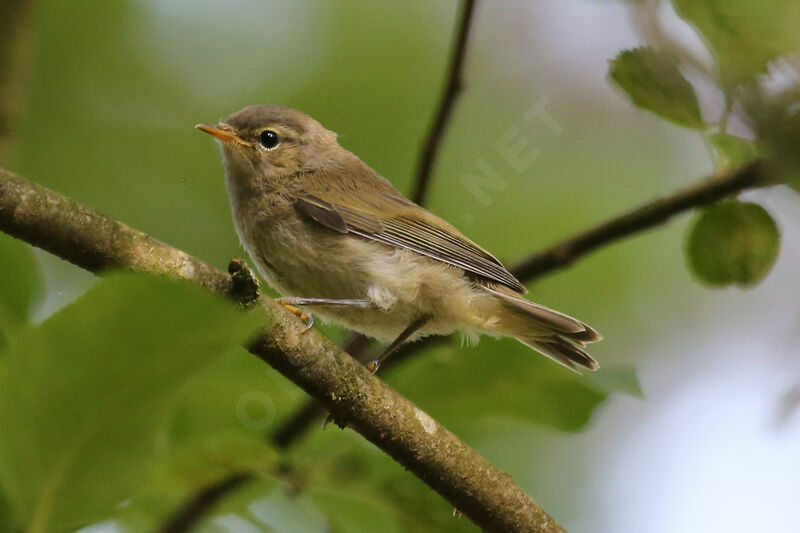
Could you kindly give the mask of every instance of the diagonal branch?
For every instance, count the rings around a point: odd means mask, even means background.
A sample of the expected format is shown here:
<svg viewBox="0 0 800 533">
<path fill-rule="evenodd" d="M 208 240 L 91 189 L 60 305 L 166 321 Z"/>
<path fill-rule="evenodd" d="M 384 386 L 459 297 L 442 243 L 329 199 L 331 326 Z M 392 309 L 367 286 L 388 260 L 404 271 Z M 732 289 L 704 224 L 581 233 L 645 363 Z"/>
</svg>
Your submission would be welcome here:
<svg viewBox="0 0 800 533">
<path fill-rule="evenodd" d="M 415 202 L 421 205 L 424 203 L 433 167 L 445 130 L 450 118 L 456 100 L 463 87 L 462 73 L 468 38 L 476 0 L 465 0 L 462 11 L 448 72 L 445 89 L 438 107 L 438 111 L 427 135 L 423 142 L 417 168 L 416 178 L 411 198 Z"/>
<path fill-rule="evenodd" d="M 688 210 L 713 203 L 747 189 L 767 184 L 763 162 L 757 161 L 728 173 L 714 176 L 665 197 L 657 198 L 561 241 L 539 252 L 532 254 L 509 269 L 522 283 L 527 283 L 568 266 L 597 249 L 611 244 L 619 240 L 665 223 L 674 216 Z M 271 436 L 274 444 L 282 448 L 288 448 L 297 441 L 324 416 L 326 410 L 315 400 L 309 400 L 301 406 Z M 418 352 L 434 343 L 446 342 L 447 337 L 429 337 L 419 342 L 405 345 L 386 361 L 380 371 L 384 375 Z"/>
<path fill-rule="evenodd" d="M 557 243 L 546 249 L 531 255 L 515 265 L 510 271 L 525 283 L 551 272 L 564 268 L 595 250 L 629 236 L 663 224 L 676 215 L 685 211 L 713 203 L 749 188 L 766 184 L 762 162 L 757 161 L 729 173 L 713 176 L 665 197 L 656 198 L 640 206 Z"/>
<path fill-rule="evenodd" d="M 526 531 L 547 533 L 563 531 L 509 476 L 492 465 L 453 434 L 370 372 L 314 329 L 306 332 L 305 326 L 272 299 L 261 296 L 257 303 L 268 322 L 249 347 L 251 352 L 272 366 L 323 404 L 338 420 L 342 420 L 426 483 L 480 527 L 495 531 Z M 113 268 L 132 269 L 189 280 L 222 294 L 228 294 L 233 286 L 227 275 L 207 264 L 123 224 L 0 168 L 0 230 L 37 246 L 92 272 Z"/>
</svg>

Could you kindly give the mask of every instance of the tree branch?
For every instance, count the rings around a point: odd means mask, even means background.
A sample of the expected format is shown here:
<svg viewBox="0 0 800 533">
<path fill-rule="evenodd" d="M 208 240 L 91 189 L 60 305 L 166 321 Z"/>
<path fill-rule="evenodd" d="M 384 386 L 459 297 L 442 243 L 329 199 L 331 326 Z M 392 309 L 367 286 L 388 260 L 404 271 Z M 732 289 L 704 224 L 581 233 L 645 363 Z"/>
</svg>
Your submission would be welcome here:
<svg viewBox="0 0 800 533">
<path fill-rule="evenodd" d="M 767 184 L 763 162 L 757 161 L 729 173 L 711 177 L 696 184 L 680 190 L 669 196 L 652 200 L 642 205 L 565 239 L 539 252 L 533 253 L 509 269 L 521 282 L 527 283 L 568 266 L 597 249 L 664 223 L 672 217 L 687 210 L 713 203 L 749 188 Z M 288 447 L 298 440 L 325 415 L 325 408 L 312 399 L 300 406 L 272 435 L 273 442 L 280 447 Z M 428 337 L 418 342 L 404 345 L 381 366 L 381 374 L 385 375 L 418 352 L 436 343 L 446 342 L 448 337 Z"/>
<path fill-rule="evenodd" d="M 763 162 L 757 161 L 728 173 L 714 176 L 665 197 L 655 199 L 587 230 L 580 232 L 541 251 L 531 255 L 515 265 L 510 271 L 523 282 L 530 281 L 553 271 L 564 268 L 598 248 L 615 242 L 626 237 L 663 224 L 674 216 L 687 210 L 713 203 L 749 188 L 765 184 Z"/>
<path fill-rule="evenodd" d="M 251 352 L 268 363 L 323 404 L 338 420 L 342 420 L 426 483 L 481 528 L 499 531 L 527 531 L 549 533 L 563 530 L 505 473 L 496 468 L 428 415 L 395 391 L 315 330 L 306 331 L 305 325 L 271 299 L 261 295 L 257 303 L 269 322 L 248 348 Z M 0 168 L 0 229 L 95 273 L 113 267 L 156 273 L 192 281 L 221 294 L 229 294 L 232 284 L 228 276 L 207 264 L 125 225 Z"/>
<path fill-rule="evenodd" d="M 440 146 L 443 135 L 450 118 L 456 99 L 463 87 L 462 73 L 468 38 L 476 0 L 465 0 L 452 53 L 451 61 L 449 66 L 446 85 L 434 120 L 426 137 L 423 142 L 417 168 L 416 178 L 411 198 L 415 202 L 421 205 L 425 200 L 434 162 Z"/>
<path fill-rule="evenodd" d="M 325 409 L 316 399 L 310 398 L 289 417 L 280 424 L 277 429 L 270 434 L 270 440 L 278 449 L 289 449 L 298 438 L 305 434 L 307 430 L 320 420 L 325 414 Z M 366 363 L 366 359 L 363 355 L 371 340 L 365 336 L 352 331 L 348 338 L 343 344 L 343 350 L 361 362 Z"/>
</svg>

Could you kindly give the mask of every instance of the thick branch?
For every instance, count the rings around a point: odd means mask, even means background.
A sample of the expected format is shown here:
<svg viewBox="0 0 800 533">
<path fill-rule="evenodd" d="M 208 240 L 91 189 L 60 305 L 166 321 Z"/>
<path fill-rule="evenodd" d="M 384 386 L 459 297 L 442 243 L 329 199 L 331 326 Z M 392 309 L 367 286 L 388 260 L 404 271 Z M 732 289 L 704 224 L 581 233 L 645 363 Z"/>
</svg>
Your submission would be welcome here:
<svg viewBox="0 0 800 533">
<path fill-rule="evenodd" d="M 270 439 L 275 446 L 281 449 L 290 448 L 297 438 L 305 434 L 307 430 L 320 420 L 325 413 L 324 407 L 317 401 L 312 398 L 307 400 L 300 408 L 296 409 L 292 415 L 281 423 L 270 435 Z M 363 355 L 371 341 L 365 336 L 355 332 L 351 332 L 348 338 L 343 344 L 342 350 L 350 354 L 361 362 L 366 363 L 369 358 Z"/>
<path fill-rule="evenodd" d="M 421 479 L 479 526 L 487 530 L 547 532 L 563 531 L 509 476 L 492 465 L 445 428 L 368 371 L 359 363 L 314 330 L 306 332 L 304 325 L 274 301 L 262 296 L 258 304 L 271 321 L 252 343 L 250 350 L 321 402 L 338 420 L 342 420 Z M 27 241 L 94 273 L 109 268 L 122 268 L 158 273 L 193 281 L 226 295 L 232 287 L 228 276 L 209 265 L 116 221 L 69 200 L 58 194 L 0 169 L 0 230 Z"/>
<path fill-rule="evenodd" d="M 678 191 L 669 196 L 655 199 L 598 225 L 578 233 L 522 260 L 509 270 L 521 281 L 527 283 L 568 266 L 593 251 L 623 238 L 662 224 L 672 217 L 687 210 L 713 203 L 749 188 L 766 184 L 765 174 L 762 162 L 756 162 L 729 173 L 711 177 L 687 188 Z M 273 442 L 280 447 L 288 447 L 298 440 L 326 414 L 324 408 L 315 400 L 308 400 L 283 422 L 272 436 Z M 429 337 L 419 342 L 405 345 L 386 361 L 380 371 L 384 375 L 418 352 L 432 344 L 446 341 L 446 337 Z"/>
<path fill-rule="evenodd" d="M 468 38 L 476 0 L 465 0 L 452 53 L 451 61 L 448 69 L 446 85 L 434 120 L 421 148 L 414 187 L 411 197 L 413 201 L 421 205 L 424 201 L 428 188 L 434 162 L 442 140 L 444 132 L 448 123 L 457 97 L 463 87 L 462 73 Z"/>
<path fill-rule="evenodd" d="M 0 167 L 0 230 L 45 250 L 80 267 L 93 272 L 114 268 L 122 268 L 159 274 L 194 281 L 216 292 L 227 294 L 232 288 L 231 278 L 210 265 L 144 234 L 126 225 L 41 186 L 20 178 Z"/>
</svg>

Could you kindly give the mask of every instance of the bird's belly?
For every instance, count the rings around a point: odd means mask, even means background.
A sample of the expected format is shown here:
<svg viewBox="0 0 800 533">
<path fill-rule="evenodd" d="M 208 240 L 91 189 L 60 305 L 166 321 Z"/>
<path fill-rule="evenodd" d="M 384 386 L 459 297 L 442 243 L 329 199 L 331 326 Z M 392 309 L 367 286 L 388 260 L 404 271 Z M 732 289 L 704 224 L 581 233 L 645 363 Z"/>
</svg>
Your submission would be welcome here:
<svg viewBox="0 0 800 533">
<path fill-rule="evenodd" d="M 325 228 L 306 228 L 302 232 L 273 227 L 269 234 L 261 233 L 258 241 L 243 239 L 260 272 L 269 284 L 284 296 L 342 299 L 367 299 L 369 308 L 313 306 L 310 310 L 317 316 L 386 342 L 393 340 L 413 321 L 424 315 L 432 317 L 421 330 L 421 334 L 448 334 L 465 326 L 475 289 L 462 270 L 404 249 L 397 248 L 349 234 L 336 234 Z"/>
<path fill-rule="evenodd" d="M 333 234 L 327 229 L 310 226 L 299 228 L 295 225 L 286 224 L 271 227 L 269 231 L 247 236 L 243 241 L 249 253 L 265 280 L 276 290 L 285 296 L 343 299 L 363 298 L 366 291 L 366 282 L 359 258 L 348 252 L 345 239 L 352 237 Z"/>
</svg>

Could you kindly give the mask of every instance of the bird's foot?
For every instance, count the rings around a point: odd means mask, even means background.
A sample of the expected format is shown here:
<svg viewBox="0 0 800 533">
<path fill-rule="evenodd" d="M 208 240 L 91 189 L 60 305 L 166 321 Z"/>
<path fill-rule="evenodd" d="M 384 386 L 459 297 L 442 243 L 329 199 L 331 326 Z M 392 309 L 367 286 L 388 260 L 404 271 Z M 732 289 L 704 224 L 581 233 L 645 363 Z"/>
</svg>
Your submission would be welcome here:
<svg viewBox="0 0 800 533">
<path fill-rule="evenodd" d="M 276 301 L 290 312 L 301 319 L 306 323 L 306 331 L 310 330 L 314 324 L 314 318 L 312 314 L 305 311 L 293 304 L 293 299 L 280 297 Z"/>
<path fill-rule="evenodd" d="M 333 423 L 340 428 L 343 429 L 347 426 L 346 420 L 338 419 L 332 414 L 334 413 L 329 413 L 323 423 L 321 427 L 324 431 L 328 425 L 328 424 Z"/>
</svg>

